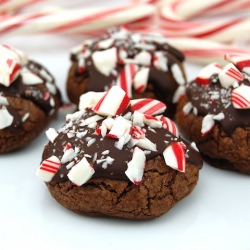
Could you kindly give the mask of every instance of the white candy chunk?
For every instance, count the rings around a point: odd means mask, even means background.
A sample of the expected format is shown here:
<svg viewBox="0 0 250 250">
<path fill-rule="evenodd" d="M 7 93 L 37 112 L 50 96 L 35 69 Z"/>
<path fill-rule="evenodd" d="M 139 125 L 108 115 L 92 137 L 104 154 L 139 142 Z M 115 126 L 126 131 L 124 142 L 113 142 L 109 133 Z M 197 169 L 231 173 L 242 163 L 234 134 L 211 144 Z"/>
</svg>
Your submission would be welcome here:
<svg viewBox="0 0 250 250">
<path fill-rule="evenodd" d="M 113 116 L 118 115 L 125 111 L 128 106 L 130 103 L 130 101 L 124 90 L 117 86 L 113 86 L 99 101 L 95 106 L 93 109 L 96 113 L 105 116 Z"/>
<path fill-rule="evenodd" d="M 15 60 L 4 57 L 2 58 L 0 58 L 0 84 L 1 84 L 7 87 L 19 76 L 20 70 L 21 69 L 20 64 L 18 64 Z"/>
<path fill-rule="evenodd" d="M 87 108 L 91 109 L 92 108 L 97 104 L 100 99 L 104 96 L 106 92 L 96 92 L 90 91 L 86 93 L 81 95 L 80 97 L 79 106 L 78 105 L 79 110 L 83 110 Z"/>
<path fill-rule="evenodd" d="M 113 138 L 117 138 L 115 139 L 122 137 L 128 130 L 129 132 L 130 126 L 131 128 L 131 123 L 123 117 L 121 116 L 119 116 L 115 118 L 114 123 L 110 131 L 107 135 L 108 137 Z"/>
<path fill-rule="evenodd" d="M 183 111 L 184 115 L 188 115 L 191 111 L 193 107 L 192 103 L 190 102 L 186 103 L 183 107 Z"/>
<path fill-rule="evenodd" d="M 119 52 L 119 59 L 120 63 L 124 63 L 126 58 L 127 58 L 128 55 L 126 50 L 124 49 L 120 49 Z"/>
<path fill-rule="evenodd" d="M 166 72 L 168 71 L 168 60 L 167 58 L 162 51 L 159 51 L 155 52 L 154 56 L 153 63 L 156 69 L 157 68 L 159 70 Z"/>
<path fill-rule="evenodd" d="M 134 125 L 141 127 L 145 126 L 144 125 L 144 117 L 143 113 L 142 113 L 138 111 L 134 111 L 132 118 L 133 124 Z"/>
<path fill-rule="evenodd" d="M 175 103 L 179 103 L 177 102 L 179 101 L 181 97 L 185 95 L 186 90 L 185 86 L 180 85 L 180 87 L 179 85 L 175 92 L 172 100 L 174 104 Z"/>
<path fill-rule="evenodd" d="M 137 147 L 135 147 L 131 161 L 130 160 L 127 164 L 128 167 L 125 173 L 131 182 L 133 182 L 136 186 L 137 184 L 138 186 L 142 179 L 144 171 L 146 159 L 145 155 L 143 151 Z"/>
<path fill-rule="evenodd" d="M 56 95 L 57 91 L 56 85 L 52 83 L 48 82 L 46 82 L 46 87 L 51 94 Z"/>
<path fill-rule="evenodd" d="M 72 167 L 67 176 L 68 176 L 69 180 L 75 184 L 75 185 L 80 186 L 87 182 L 92 176 L 95 172 L 94 168 L 91 165 L 87 160 L 84 156 L 84 158 L 74 166 Z"/>
<path fill-rule="evenodd" d="M 149 52 L 145 51 L 141 51 L 141 52 L 137 54 L 134 58 L 135 62 L 140 65 L 149 66 L 151 63 L 151 54 Z"/>
<path fill-rule="evenodd" d="M 66 150 L 63 155 L 61 159 L 62 164 L 63 164 L 72 160 L 76 157 L 76 154 L 73 148 L 70 148 Z"/>
<path fill-rule="evenodd" d="M 4 105 L 5 106 L 9 105 L 8 101 L 6 97 L 0 95 L 0 105 Z"/>
<path fill-rule="evenodd" d="M 112 71 L 115 67 L 117 62 L 117 49 L 115 48 L 111 48 L 106 50 L 100 51 L 95 51 L 92 55 L 92 59 L 95 66 L 98 71 L 102 74 L 106 76 L 109 76 Z"/>
<path fill-rule="evenodd" d="M 225 55 L 225 59 L 235 64 L 236 67 L 240 70 L 249 75 L 250 75 L 250 57 L 249 55 L 244 56 L 240 56 L 227 54 Z"/>
<path fill-rule="evenodd" d="M 234 108 L 241 109 L 250 109 L 250 87 L 246 85 L 242 84 L 237 88 L 234 89 L 231 94 L 232 103 L 234 107 Z"/>
<path fill-rule="evenodd" d="M 37 169 L 36 174 L 39 177 L 44 181 L 47 182 L 51 181 L 54 176 L 58 170 L 61 165 L 61 164 L 60 160 L 54 155 L 43 161 L 39 168 Z"/>
<path fill-rule="evenodd" d="M 90 125 L 92 123 L 94 123 L 102 119 L 103 119 L 103 117 L 98 115 L 94 115 L 90 117 L 89 117 L 81 122 L 80 125 L 82 127 Z"/>
<path fill-rule="evenodd" d="M 164 112 L 166 108 L 166 106 L 164 103 L 154 99 L 147 98 L 143 98 L 141 99 L 137 99 L 131 100 L 131 110 L 133 111 L 137 111 L 144 114 L 151 115 L 155 115 L 160 114 Z"/>
<path fill-rule="evenodd" d="M 172 75 L 173 73 L 174 78 L 179 85 L 184 85 L 185 83 L 185 81 L 183 73 L 180 68 L 180 66 L 176 63 L 172 65 L 171 69 Z"/>
<path fill-rule="evenodd" d="M 167 148 L 163 151 L 163 155 L 166 165 L 181 172 L 185 172 L 186 162 L 185 154 L 184 151 L 183 147 L 183 143 L 178 142 L 174 142 L 172 143 L 166 147 Z"/>
<path fill-rule="evenodd" d="M 43 80 L 32 72 L 26 68 L 23 68 L 20 73 L 22 77 L 23 83 L 26 85 L 34 85 L 43 83 Z"/>
<path fill-rule="evenodd" d="M 240 71 L 231 63 L 228 63 L 219 74 L 218 76 L 222 87 L 226 88 L 226 89 L 234 85 L 235 82 L 238 82 L 244 79 L 244 77 Z"/>
<path fill-rule="evenodd" d="M 25 65 L 28 61 L 27 55 L 24 52 L 12 47 L 8 45 L 0 45 L 0 57 L 5 57 L 13 60 L 17 62 L 18 64 Z"/>
<path fill-rule="evenodd" d="M 49 141 L 53 143 L 56 138 L 58 135 L 57 131 L 53 128 L 50 128 L 45 132 L 47 137 L 49 140 Z"/>
<path fill-rule="evenodd" d="M 147 67 L 142 67 L 135 75 L 133 81 L 133 85 L 135 89 L 138 93 L 141 93 L 146 89 L 148 81 L 149 75 L 149 68 Z"/>
<path fill-rule="evenodd" d="M 105 49 L 106 49 L 110 48 L 113 43 L 114 43 L 114 39 L 112 38 L 108 38 L 110 39 L 103 40 L 97 43 L 98 48 Z"/>
<path fill-rule="evenodd" d="M 204 136 L 212 131 L 215 125 L 214 118 L 213 120 L 213 115 L 209 114 L 207 115 L 203 118 L 202 123 L 201 134 Z"/>
<path fill-rule="evenodd" d="M 82 116 L 85 112 L 84 108 L 83 110 L 78 111 L 72 114 L 67 114 L 66 116 L 66 120 L 69 121 L 69 120 L 73 121 L 78 119 L 82 117 Z"/>
<path fill-rule="evenodd" d="M 191 142 L 190 144 L 192 148 L 198 152 L 199 152 L 199 148 L 198 150 L 197 146 L 195 142 Z"/>
<path fill-rule="evenodd" d="M 6 108 L 2 108 L 0 111 L 0 129 L 3 129 L 7 127 L 11 126 L 11 123 L 12 125 L 14 119 L 12 115 L 10 114 Z"/>
<path fill-rule="evenodd" d="M 216 120 L 218 120 L 219 121 L 224 119 L 225 117 L 224 113 L 222 112 L 218 113 L 217 115 L 213 115 L 213 119 Z"/>
<path fill-rule="evenodd" d="M 152 142 L 147 138 L 141 138 L 141 140 L 140 138 L 136 144 L 137 146 L 147 150 L 153 151 L 157 151 L 157 149 L 156 144 Z"/>
<path fill-rule="evenodd" d="M 114 119 L 110 117 L 106 118 L 104 121 L 103 119 L 102 125 L 106 127 L 108 130 L 112 130 L 110 129 L 112 128 L 114 123 Z"/>
<path fill-rule="evenodd" d="M 195 80 L 198 83 L 204 85 L 209 85 L 210 81 L 210 78 L 212 75 L 220 73 L 222 71 L 222 67 L 218 64 L 216 63 L 212 63 L 206 66 L 207 67 L 202 68 L 198 74 L 198 75 Z"/>
</svg>

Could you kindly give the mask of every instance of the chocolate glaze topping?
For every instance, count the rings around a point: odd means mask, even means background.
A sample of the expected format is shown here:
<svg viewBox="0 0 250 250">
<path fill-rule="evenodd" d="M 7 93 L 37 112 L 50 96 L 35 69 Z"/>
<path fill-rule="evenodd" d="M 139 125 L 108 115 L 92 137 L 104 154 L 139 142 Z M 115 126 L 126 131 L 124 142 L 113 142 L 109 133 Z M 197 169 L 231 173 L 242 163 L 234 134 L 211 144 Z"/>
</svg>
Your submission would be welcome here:
<svg viewBox="0 0 250 250">
<path fill-rule="evenodd" d="M 93 166 L 95 172 L 92 178 L 101 177 L 122 180 L 129 180 L 125 174 L 127 167 L 127 163 L 132 159 L 133 149 L 127 144 L 124 145 L 122 151 L 115 146 L 117 140 L 112 138 L 104 137 L 95 133 L 96 127 L 100 126 L 102 122 L 107 117 L 102 117 L 94 127 L 90 126 L 81 126 L 81 123 L 86 119 L 95 115 L 92 111 L 87 111 L 76 119 L 67 120 L 66 124 L 59 130 L 60 132 L 52 144 L 50 141 L 45 147 L 42 158 L 43 161 L 53 155 L 56 156 L 61 160 L 63 155 L 66 144 L 69 142 L 77 154 L 75 158 L 61 165 L 59 169 L 53 178 L 51 182 L 62 182 L 68 180 L 67 175 L 71 167 L 81 160 L 84 156 Z M 156 152 L 146 150 L 146 159 L 148 160 L 162 154 L 164 150 L 171 142 L 182 141 L 180 138 L 175 136 L 167 130 L 162 128 L 153 129 L 148 127 L 144 127 L 146 130 L 145 136 L 151 141 L 156 144 L 157 148 Z M 190 145 L 186 144 L 185 154 L 186 156 L 186 160 L 200 168 L 202 165 L 202 160 L 198 152 L 191 147 Z M 102 162 L 97 161 L 109 157 L 114 159 L 112 163 L 104 166 Z M 85 132 L 87 134 L 82 137 L 80 135 Z"/>
<path fill-rule="evenodd" d="M 88 82 L 87 91 L 95 91 L 100 92 L 108 89 L 110 86 L 115 85 L 119 74 L 127 62 L 125 61 L 133 60 L 140 52 L 145 51 L 151 55 L 151 61 L 149 65 L 142 65 L 134 61 L 134 63 L 141 67 L 141 66 L 149 68 L 149 74 L 148 81 L 156 94 L 156 98 L 166 103 L 172 103 L 173 96 L 179 84 L 179 83 L 172 71 L 172 67 L 175 63 L 179 67 L 184 60 L 184 55 L 179 51 L 168 44 L 166 39 L 162 37 L 141 35 L 116 28 L 114 28 L 109 30 L 99 39 L 88 41 L 84 44 L 72 50 L 71 59 L 74 62 L 78 62 L 79 69 L 74 72 L 77 77 L 82 76 L 83 79 L 88 78 Z M 118 56 L 119 59 L 119 51 L 124 50 L 128 53 L 124 63 L 124 61 L 118 60 L 115 68 L 109 76 L 100 73 L 93 63 L 92 55 L 97 51 L 101 51 L 113 47 L 117 48 Z M 161 68 L 157 68 L 154 64 L 155 54 L 157 52 L 161 52 L 166 60 L 166 70 L 162 70 Z M 108 48 L 103 48 L 98 44 L 107 39 L 113 39 L 113 41 Z M 179 68 L 179 75 L 185 83 L 185 76 L 183 70 Z M 80 69 L 80 65 L 83 59 L 85 64 L 83 72 Z M 135 93 L 134 89 L 131 94 Z"/>
<path fill-rule="evenodd" d="M 231 93 L 233 89 L 232 87 L 226 89 L 222 87 L 218 77 L 218 74 L 214 74 L 210 79 L 210 85 L 203 85 L 193 81 L 187 85 L 187 95 L 189 99 L 193 106 L 198 112 L 197 114 L 203 116 L 207 114 L 211 114 L 215 115 L 222 112 L 224 115 L 224 119 L 220 120 L 216 120 L 217 124 L 221 125 L 224 131 L 229 134 L 232 134 L 234 130 L 238 127 L 250 127 L 250 109 L 236 109 L 233 105 L 231 99 Z M 239 85 L 243 84 L 250 86 L 249 80 L 246 77 L 243 81 L 239 82 Z"/>
</svg>

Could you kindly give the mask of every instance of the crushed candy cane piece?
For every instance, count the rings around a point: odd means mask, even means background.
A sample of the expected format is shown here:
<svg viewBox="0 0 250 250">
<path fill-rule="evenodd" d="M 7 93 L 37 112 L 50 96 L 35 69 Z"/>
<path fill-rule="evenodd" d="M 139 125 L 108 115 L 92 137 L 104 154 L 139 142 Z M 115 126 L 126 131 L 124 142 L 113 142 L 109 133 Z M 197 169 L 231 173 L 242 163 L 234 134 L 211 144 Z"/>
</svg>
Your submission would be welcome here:
<svg viewBox="0 0 250 250">
<path fill-rule="evenodd" d="M 154 151 L 154 152 L 157 151 L 157 147 L 156 144 L 151 141 L 148 138 L 144 137 L 146 138 L 142 138 L 138 140 L 136 144 L 137 146 L 147 150 Z"/>
<path fill-rule="evenodd" d="M 114 47 L 109 49 L 100 51 L 95 51 L 92 55 L 92 59 L 95 66 L 98 71 L 102 74 L 106 76 L 109 76 L 114 68 L 115 68 L 117 61 L 117 49 Z"/>
<path fill-rule="evenodd" d="M 126 171 L 125 172 L 126 175 L 129 179 L 132 182 L 136 185 L 139 185 L 142 179 L 144 171 L 146 159 L 144 152 L 139 148 L 137 147 L 135 147 L 133 153 L 132 159 L 127 164 L 128 167 Z"/>
<path fill-rule="evenodd" d="M 145 51 L 141 51 L 141 52 L 137 54 L 134 58 L 134 59 L 136 62 L 137 63 L 140 65 L 149 66 L 151 62 L 151 54 L 149 52 Z"/>
<path fill-rule="evenodd" d="M 177 137 L 179 137 L 179 133 L 177 127 L 174 122 L 170 119 L 166 117 L 162 116 L 160 116 L 159 119 L 162 123 L 162 127 L 167 130 L 171 133 Z"/>
<path fill-rule="evenodd" d="M 250 86 L 249 86 L 242 84 L 237 88 L 233 89 L 231 95 L 232 103 L 234 107 L 234 108 L 241 109 L 250 109 Z"/>
<path fill-rule="evenodd" d="M 3 129 L 8 127 L 11 126 L 12 122 L 13 124 L 14 117 L 10 114 L 6 108 L 2 108 L 1 110 L 0 108 L 0 129 Z"/>
<path fill-rule="evenodd" d="M 21 77 L 22 75 L 23 84 L 28 85 L 34 85 L 43 83 L 43 80 L 39 77 L 36 75 L 31 71 L 26 68 L 23 68 L 20 73 Z"/>
<path fill-rule="evenodd" d="M 5 106 L 9 105 L 8 101 L 6 97 L 0 95 L 0 105 L 4 105 Z"/>
<path fill-rule="evenodd" d="M 144 119 L 143 120 L 145 124 L 152 128 L 161 128 L 162 126 L 162 122 L 157 119 L 156 117 L 149 115 L 144 115 Z"/>
<path fill-rule="evenodd" d="M 167 146 L 163 153 L 164 158 L 166 165 L 181 172 L 185 172 L 186 164 L 186 160 L 184 150 L 184 144 L 180 142 L 174 142 Z"/>
<path fill-rule="evenodd" d="M 83 110 L 88 109 L 86 108 L 92 109 L 105 94 L 105 92 L 96 92 L 90 91 L 86 93 L 85 93 L 80 96 L 79 107 L 78 105 L 79 110 Z"/>
<path fill-rule="evenodd" d="M 130 103 L 130 101 L 124 90 L 117 86 L 113 86 L 110 90 L 106 92 L 106 93 L 99 101 L 93 109 L 95 113 L 105 116 L 113 116 L 118 115 L 125 111 Z"/>
<path fill-rule="evenodd" d="M 168 59 L 164 54 L 162 51 L 159 51 L 155 52 L 153 59 L 153 64 L 156 69 L 166 72 L 168 71 Z"/>
<path fill-rule="evenodd" d="M 75 185 L 80 186 L 87 182 L 92 176 L 95 172 L 94 168 L 92 166 L 87 160 L 85 157 L 84 158 L 71 168 L 67 176 L 68 176 L 69 180 L 73 182 Z"/>
<path fill-rule="evenodd" d="M 131 123 L 123 117 L 122 116 L 118 116 L 114 119 L 114 123 L 111 129 L 107 135 L 106 136 L 108 137 L 117 139 L 123 136 L 126 132 L 130 130 Z"/>
<path fill-rule="evenodd" d="M 171 68 L 171 71 L 174 77 L 174 78 L 179 85 L 184 85 L 185 83 L 186 82 L 181 69 L 180 70 L 180 66 L 176 63 L 174 63 Z"/>
<path fill-rule="evenodd" d="M 121 70 L 119 73 L 116 83 L 116 85 L 123 89 L 130 98 L 132 97 L 132 82 L 135 74 L 136 74 L 138 67 L 136 64 L 128 63 L 130 64 L 125 64 L 125 65 Z"/>
<path fill-rule="evenodd" d="M 51 140 L 52 144 L 58 135 L 57 131 L 53 128 L 50 128 L 45 132 L 47 137 L 49 140 L 50 142 Z"/>
<path fill-rule="evenodd" d="M 73 148 L 72 147 L 68 148 L 67 150 L 65 150 L 63 155 L 61 159 L 62 164 L 64 164 L 64 163 L 72 161 L 76 156 L 76 154 Z"/>
<path fill-rule="evenodd" d="M 230 62 L 234 63 L 234 64 L 238 69 L 247 74 L 250 75 L 250 56 L 240 56 L 236 55 L 226 54 L 224 58 Z"/>
<path fill-rule="evenodd" d="M 185 95 L 186 89 L 186 87 L 181 85 L 176 89 L 176 90 L 173 96 L 173 100 L 172 98 L 173 103 L 178 103 L 178 102 L 181 98 L 181 97 Z"/>
<path fill-rule="evenodd" d="M 108 38 L 110 39 L 103 40 L 97 43 L 98 48 L 102 49 L 106 49 L 110 48 L 113 44 L 114 43 L 114 39 L 112 38 Z"/>
<path fill-rule="evenodd" d="M 142 67 L 135 75 L 133 81 L 133 85 L 136 91 L 136 92 L 141 93 L 146 89 L 148 81 L 149 75 L 149 68 L 145 67 Z"/>
<path fill-rule="evenodd" d="M 164 112 L 166 108 L 166 106 L 164 103 L 154 99 L 146 98 L 141 98 L 143 99 L 139 99 L 131 100 L 131 109 L 133 112 L 136 111 L 140 112 L 144 114 L 151 115 L 156 115 Z"/>
<path fill-rule="evenodd" d="M 218 64 L 216 63 L 212 63 L 206 66 L 207 67 L 202 68 L 198 74 L 198 75 L 195 80 L 195 82 L 196 82 L 203 85 L 209 85 L 210 81 L 210 78 L 212 75 L 220 73 L 222 71 L 222 67 Z"/>
<path fill-rule="evenodd" d="M 1 58 L 0 59 L 0 84 L 1 84 L 7 87 L 10 86 L 13 81 L 19 76 L 21 68 L 20 64 L 16 61 L 12 59 L 4 57 L 3 57 Z"/>
<path fill-rule="evenodd" d="M 21 65 L 25 65 L 28 61 L 27 55 L 22 51 L 15 48 L 9 45 L 3 44 L 5 45 L 0 45 L 0 57 L 5 57 L 11 59 L 15 61 L 19 64 Z"/>
<path fill-rule="evenodd" d="M 201 132 L 202 136 L 204 136 L 210 133 L 213 129 L 215 125 L 214 118 L 213 120 L 213 115 L 211 114 L 209 114 L 205 116 L 202 121 L 202 125 Z"/>
<path fill-rule="evenodd" d="M 240 71 L 231 63 L 230 63 L 226 65 L 219 74 L 218 76 L 222 87 L 226 88 L 226 89 L 232 86 L 236 82 L 238 82 L 244 79 L 244 77 Z"/>
<path fill-rule="evenodd" d="M 37 168 L 36 175 L 39 177 L 44 181 L 47 182 L 51 181 L 54 176 L 58 170 L 61 165 L 61 163 L 59 159 L 55 156 L 54 155 L 44 160 L 38 169 Z"/>
</svg>

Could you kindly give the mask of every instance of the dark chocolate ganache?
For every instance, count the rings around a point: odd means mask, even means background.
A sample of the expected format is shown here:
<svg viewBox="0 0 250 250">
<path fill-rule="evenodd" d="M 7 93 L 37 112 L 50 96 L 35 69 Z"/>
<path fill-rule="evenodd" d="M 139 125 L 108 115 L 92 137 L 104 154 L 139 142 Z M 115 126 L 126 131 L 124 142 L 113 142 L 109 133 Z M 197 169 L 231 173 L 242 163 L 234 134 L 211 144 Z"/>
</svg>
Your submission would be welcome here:
<svg viewBox="0 0 250 250">
<path fill-rule="evenodd" d="M 112 86 L 117 84 L 117 79 L 127 63 L 133 63 L 139 67 L 144 67 L 149 68 L 149 72 L 147 82 L 147 86 L 143 92 L 152 91 L 155 93 L 155 97 L 165 103 L 172 103 L 173 96 L 179 85 L 184 85 L 186 82 L 185 74 L 183 70 L 180 66 L 184 59 L 184 55 L 178 50 L 169 45 L 166 39 L 162 37 L 145 35 L 141 35 L 137 33 L 131 33 L 126 30 L 117 28 L 112 28 L 105 33 L 101 38 L 93 40 L 88 40 L 79 46 L 72 49 L 71 54 L 71 60 L 78 63 L 78 67 L 75 72 L 75 76 L 89 79 L 88 80 L 86 91 L 96 91 L 98 92 L 106 90 Z M 117 62 L 112 72 L 108 75 L 102 74 L 95 66 L 93 59 L 94 52 L 104 51 L 111 48 L 117 48 Z M 148 64 L 146 61 L 134 59 L 142 52 L 146 52 L 150 57 Z M 131 87 L 132 98 L 136 91 Z"/>
<path fill-rule="evenodd" d="M 232 134 L 234 130 L 238 127 L 250 127 L 250 109 L 238 109 L 233 106 L 231 98 L 233 87 L 229 87 L 228 89 L 222 87 L 218 77 L 218 74 L 214 74 L 210 79 L 209 85 L 203 85 L 198 83 L 194 81 L 188 84 L 186 91 L 188 98 L 191 103 L 193 107 L 194 113 L 198 115 L 204 116 L 208 114 L 216 115 L 222 113 L 225 117 L 222 119 L 214 121 L 220 125 L 227 134 Z M 242 84 L 250 86 L 250 81 L 246 78 L 237 84 L 241 85 Z"/>
<path fill-rule="evenodd" d="M 89 118 L 92 118 L 97 115 L 91 111 L 79 111 L 76 115 L 68 116 L 65 124 L 59 131 L 57 136 L 53 142 L 49 142 L 45 147 L 43 152 L 42 161 L 52 156 L 56 156 L 61 162 L 66 148 L 68 144 L 74 149 L 75 155 L 72 159 L 67 159 L 67 162 L 62 163 L 52 180 L 52 182 L 62 182 L 68 180 L 67 175 L 72 167 L 80 161 L 84 156 L 92 166 L 93 165 L 95 172 L 92 178 L 99 177 L 122 180 L 128 180 L 128 177 L 124 174 L 127 168 L 127 164 L 132 158 L 134 147 L 129 141 L 121 147 L 117 146 L 118 140 L 107 136 L 102 137 L 102 135 L 97 133 L 97 128 L 101 126 L 103 121 L 110 118 L 100 116 L 98 122 L 89 123 L 86 125 Z M 182 141 L 181 138 L 175 136 L 167 130 L 163 128 L 152 128 L 144 125 L 145 137 L 157 146 L 155 151 L 140 148 L 145 151 L 146 161 L 162 154 L 166 147 L 173 142 Z M 202 160 L 198 152 L 195 150 L 188 144 L 186 144 L 185 153 L 186 161 L 191 163 L 200 168 L 202 165 Z M 113 159 L 110 161 L 107 159 Z"/>
</svg>

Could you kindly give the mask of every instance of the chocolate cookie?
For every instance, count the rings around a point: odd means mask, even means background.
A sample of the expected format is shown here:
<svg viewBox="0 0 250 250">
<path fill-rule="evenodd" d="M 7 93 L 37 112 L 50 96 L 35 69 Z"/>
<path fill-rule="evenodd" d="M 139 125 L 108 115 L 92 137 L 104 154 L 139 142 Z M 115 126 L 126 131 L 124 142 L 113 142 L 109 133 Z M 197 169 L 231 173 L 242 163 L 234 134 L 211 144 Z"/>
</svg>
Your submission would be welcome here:
<svg viewBox="0 0 250 250">
<path fill-rule="evenodd" d="M 115 85 L 122 87 L 129 97 L 134 99 L 139 98 L 150 98 L 157 99 L 168 105 L 167 114 L 172 116 L 175 108 L 175 103 L 179 95 L 183 93 L 186 78 L 183 66 L 184 57 L 182 53 L 168 44 L 165 38 L 158 36 L 141 35 L 137 33 L 131 33 L 124 29 L 113 28 L 101 37 L 97 39 L 84 41 L 82 44 L 72 49 L 71 54 L 72 65 L 69 71 L 67 83 L 67 91 L 69 98 L 73 103 L 78 104 L 80 95 L 89 91 L 104 91 Z"/>
<path fill-rule="evenodd" d="M 178 201 L 187 196 L 193 189 L 198 181 L 199 169 L 202 165 L 202 161 L 198 152 L 191 146 L 183 142 L 174 123 L 169 119 L 161 115 L 155 116 L 163 111 L 165 105 L 158 101 L 150 100 L 152 104 L 146 115 L 140 112 L 144 107 L 142 103 L 138 106 L 138 101 L 134 102 L 129 100 L 124 91 L 118 87 L 112 87 L 109 91 L 102 94 L 93 94 L 91 99 L 85 93 L 85 108 L 66 117 L 66 123 L 58 132 L 53 129 L 48 130 L 47 134 L 50 142 L 45 146 L 40 167 L 37 171 L 37 175 L 45 181 L 52 196 L 62 205 L 75 212 L 88 215 L 97 215 L 136 219 L 149 219 L 162 215 L 175 205 Z M 149 105 L 148 99 L 144 99 L 145 105 Z"/>
<path fill-rule="evenodd" d="M 61 102 L 60 94 L 54 82 L 54 79 L 47 69 L 35 62 L 27 59 L 26 55 L 22 52 L 5 44 L 0 47 L 1 56 L 0 61 L 1 68 L 0 73 L 0 153 L 4 153 L 23 147 L 37 136 L 48 124 L 55 115 Z"/>
<path fill-rule="evenodd" d="M 186 96 L 180 100 L 177 110 L 176 120 L 181 130 L 187 138 L 195 142 L 200 151 L 211 164 L 217 167 L 241 172 L 245 174 L 250 174 L 250 153 L 249 149 L 250 141 L 250 73 L 250 57 L 239 57 L 227 55 L 226 58 L 233 63 L 228 64 L 223 68 L 217 64 L 211 64 L 201 70 L 197 78 L 187 85 Z"/>
</svg>

